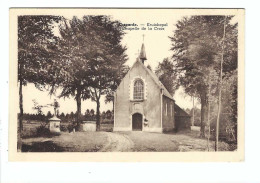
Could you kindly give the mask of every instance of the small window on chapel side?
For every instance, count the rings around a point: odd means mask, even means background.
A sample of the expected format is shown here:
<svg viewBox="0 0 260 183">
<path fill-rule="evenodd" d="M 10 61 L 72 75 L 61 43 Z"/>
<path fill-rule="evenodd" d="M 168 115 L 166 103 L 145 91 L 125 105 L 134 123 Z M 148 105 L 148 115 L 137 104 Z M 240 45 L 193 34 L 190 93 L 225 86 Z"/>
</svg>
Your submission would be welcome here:
<svg viewBox="0 0 260 183">
<path fill-rule="evenodd" d="M 166 106 L 165 113 L 167 117 L 167 109 L 168 111 L 167 107 L 167 103 L 166 102 Z"/>
<path fill-rule="evenodd" d="M 133 99 L 136 100 L 143 100 L 144 98 L 144 85 L 142 80 L 139 79 L 135 81 L 134 84 L 134 91 L 133 96 L 134 94 Z"/>
<path fill-rule="evenodd" d="M 172 115 L 173 109 L 173 105 L 171 105 L 171 117 Z"/>
</svg>

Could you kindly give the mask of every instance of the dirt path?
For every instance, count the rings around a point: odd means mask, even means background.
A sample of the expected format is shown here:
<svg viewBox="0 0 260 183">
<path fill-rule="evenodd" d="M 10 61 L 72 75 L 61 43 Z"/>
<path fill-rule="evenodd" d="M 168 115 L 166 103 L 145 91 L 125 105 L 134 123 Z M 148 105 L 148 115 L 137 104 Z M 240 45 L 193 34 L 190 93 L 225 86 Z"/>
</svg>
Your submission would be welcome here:
<svg viewBox="0 0 260 183">
<path fill-rule="evenodd" d="M 128 152 L 133 151 L 134 144 L 132 140 L 126 135 L 125 134 L 111 133 L 106 133 L 108 137 L 107 137 L 108 142 L 104 147 L 100 149 L 100 152 Z"/>
</svg>

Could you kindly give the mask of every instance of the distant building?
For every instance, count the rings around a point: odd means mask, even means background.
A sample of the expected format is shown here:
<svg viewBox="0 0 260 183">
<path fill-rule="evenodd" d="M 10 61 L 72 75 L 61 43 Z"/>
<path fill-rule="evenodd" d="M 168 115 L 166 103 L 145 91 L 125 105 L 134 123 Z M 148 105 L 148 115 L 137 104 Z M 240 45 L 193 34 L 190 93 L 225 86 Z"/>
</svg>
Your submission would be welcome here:
<svg viewBox="0 0 260 183">
<path fill-rule="evenodd" d="M 144 61 L 147 60 L 145 50 L 144 43 L 142 46 L 140 54 L 136 61 L 121 82 L 115 93 L 114 112 L 114 131 L 130 131 L 134 130 L 154 132 L 158 132 L 173 131 L 176 127 L 175 115 L 176 115 L 175 109 L 176 107 L 175 101 L 171 95 L 160 81 L 156 75 L 144 65 Z"/>
</svg>

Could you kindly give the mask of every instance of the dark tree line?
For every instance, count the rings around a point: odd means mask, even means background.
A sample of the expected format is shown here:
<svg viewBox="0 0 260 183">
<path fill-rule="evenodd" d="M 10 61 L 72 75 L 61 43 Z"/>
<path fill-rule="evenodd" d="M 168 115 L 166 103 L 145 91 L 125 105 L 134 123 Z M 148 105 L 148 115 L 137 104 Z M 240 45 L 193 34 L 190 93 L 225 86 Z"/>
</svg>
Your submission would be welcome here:
<svg viewBox="0 0 260 183">
<path fill-rule="evenodd" d="M 26 122 L 33 121 L 38 121 L 40 122 L 47 121 L 55 115 L 49 111 L 48 111 L 46 115 L 43 113 L 32 114 L 26 113 L 23 114 L 23 120 L 28 121 Z M 61 122 L 68 122 L 70 123 L 77 120 L 77 112 L 66 113 L 66 114 L 62 112 L 63 113 L 59 113 L 57 110 L 57 114 L 56 116 L 61 119 Z M 94 109 L 89 110 L 88 108 L 85 113 L 82 116 L 82 120 L 87 121 L 95 121 L 96 119 L 96 114 Z M 104 110 L 101 114 L 101 121 L 107 120 L 108 121 L 113 122 L 113 111 L 109 110 L 105 111 Z"/>
</svg>

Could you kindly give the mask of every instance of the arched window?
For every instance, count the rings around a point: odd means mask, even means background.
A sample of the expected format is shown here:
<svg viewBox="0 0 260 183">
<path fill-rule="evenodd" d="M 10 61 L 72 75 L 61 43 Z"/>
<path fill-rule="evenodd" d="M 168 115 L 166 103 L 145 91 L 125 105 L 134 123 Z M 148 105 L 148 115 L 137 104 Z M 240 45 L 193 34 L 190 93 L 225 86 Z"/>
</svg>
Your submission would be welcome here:
<svg viewBox="0 0 260 183">
<path fill-rule="evenodd" d="M 135 81 L 134 84 L 134 88 L 133 99 L 136 100 L 143 100 L 144 98 L 144 85 L 142 80 L 139 79 Z"/>
</svg>

